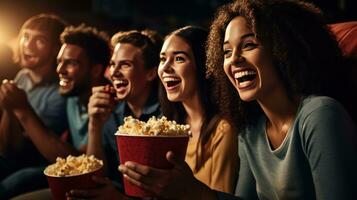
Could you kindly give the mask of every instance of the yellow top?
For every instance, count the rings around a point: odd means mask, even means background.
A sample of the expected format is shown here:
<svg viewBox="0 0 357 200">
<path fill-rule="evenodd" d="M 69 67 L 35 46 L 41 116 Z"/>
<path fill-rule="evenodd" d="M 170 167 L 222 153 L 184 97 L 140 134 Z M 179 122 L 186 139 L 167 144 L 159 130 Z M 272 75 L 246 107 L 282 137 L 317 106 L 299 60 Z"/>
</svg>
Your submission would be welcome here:
<svg viewBox="0 0 357 200">
<path fill-rule="evenodd" d="M 212 153 L 199 170 L 195 172 L 194 167 L 195 169 L 196 157 L 197 141 L 189 140 L 186 156 L 185 160 L 193 171 L 196 178 L 211 188 L 216 190 L 230 193 L 234 192 L 236 182 L 238 174 L 238 145 L 237 136 L 228 122 L 222 119 L 218 124 L 216 130 L 212 135 L 208 145 Z"/>
</svg>

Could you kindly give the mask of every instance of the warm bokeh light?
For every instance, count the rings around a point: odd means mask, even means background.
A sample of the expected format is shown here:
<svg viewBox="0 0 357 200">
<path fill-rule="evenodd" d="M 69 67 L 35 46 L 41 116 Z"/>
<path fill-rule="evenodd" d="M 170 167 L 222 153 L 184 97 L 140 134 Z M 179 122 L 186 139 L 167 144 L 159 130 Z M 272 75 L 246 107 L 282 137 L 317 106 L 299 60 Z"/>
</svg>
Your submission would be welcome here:
<svg viewBox="0 0 357 200">
<path fill-rule="evenodd" d="M 16 14 L 14 17 L 14 14 L 10 12 L 4 7 L 0 7 L 0 43 L 6 44 L 10 46 L 12 46 L 12 45 L 14 38 L 16 38 L 19 27 L 18 23 L 14 23 L 16 22 Z"/>
<path fill-rule="evenodd" d="M 5 42 L 9 39 L 10 35 L 9 37 L 8 27 L 8 24 L 4 21 L 2 17 L 0 15 L 0 23 L 1 27 L 0 32 L 0 43 L 7 43 Z"/>
</svg>

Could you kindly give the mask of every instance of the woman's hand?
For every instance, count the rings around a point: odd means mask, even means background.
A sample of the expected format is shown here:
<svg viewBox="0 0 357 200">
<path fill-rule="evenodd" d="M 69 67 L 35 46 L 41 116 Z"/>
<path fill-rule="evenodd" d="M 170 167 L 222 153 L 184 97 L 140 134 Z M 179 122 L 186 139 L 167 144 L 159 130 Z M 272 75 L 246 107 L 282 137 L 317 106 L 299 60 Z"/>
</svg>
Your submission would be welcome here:
<svg viewBox="0 0 357 200">
<path fill-rule="evenodd" d="M 206 186 L 194 178 L 193 174 L 189 166 L 183 161 L 177 160 L 173 152 L 169 151 L 166 155 L 167 160 L 175 166 L 171 169 L 160 169 L 154 168 L 147 166 L 141 165 L 137 163 L 129 161 L 119 166 L 119 171 L 123 174 L 125 179 L 138 186 L 142 188 L 151 192 L 161 198 L 170 199 L 210 199 L 210 195 L 212 195 L 212 191 Z M 214 195 L 212 199 L 215 199 Z"/>
</svg>

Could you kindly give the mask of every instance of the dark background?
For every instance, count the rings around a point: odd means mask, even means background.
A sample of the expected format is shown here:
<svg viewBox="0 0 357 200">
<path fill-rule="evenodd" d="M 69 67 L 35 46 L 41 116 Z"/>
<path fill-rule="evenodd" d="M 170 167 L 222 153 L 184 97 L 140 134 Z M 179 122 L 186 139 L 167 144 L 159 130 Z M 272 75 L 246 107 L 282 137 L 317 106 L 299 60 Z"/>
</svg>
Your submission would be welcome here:
<svg viewBox="0 0 357 200">
<path fill-rule="evenodd" d="M 151 28 L 160 31 L 163 35 L 174 29 L 187 25 L 198 25 L 208 27 L 210 22 L 217 7 L 230 1 L 228 0 L 129 0 L 0 0 L 0 43 L 6 43 L 14 47 L 16 36 L 23 22 L 29 17 L 42 12 L 54 13 L 59 15 L 72 24 L 76 25 L 82 22 L 95 26 L 102 30 L 106 30 L 110 35 L 120 30 L 137 29 Z M 356 0 L 310 0 L 322 9 L 328 18 L 330 23 L 357 20 L 357 11 Z"/>
</svg>

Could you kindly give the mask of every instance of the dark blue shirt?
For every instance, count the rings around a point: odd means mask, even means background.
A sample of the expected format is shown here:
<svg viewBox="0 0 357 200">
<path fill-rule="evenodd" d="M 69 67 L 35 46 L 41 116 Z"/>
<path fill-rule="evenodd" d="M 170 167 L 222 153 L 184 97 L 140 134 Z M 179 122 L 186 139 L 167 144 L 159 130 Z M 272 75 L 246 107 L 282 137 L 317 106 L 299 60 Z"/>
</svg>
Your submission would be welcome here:
<svg viewBox="0 0 357 200">
<path fill-rule="evenodd" d="M 103 135 L 103 142 L 105 154 L 107 160 L 108 170 L 108 174 L 110 179 L 118 183 L 122 183 L 121 176 L 118 170 L 119 162 L 119 157 L 117 148 L 116 139 L 114 134 L 117 132 L 118 126 L 123 125 L 125 116 L 135 116 L 131 110 L 126 102 L 120 102 L 112 113 L 108 120 L 104 126 L 102 131 Z M 151 95 L 145 105 L 142 113 L 138 120 L 147 121 L 150 117 L 155 116 L 157 117 L 161 115 L 161 111 L 160 106 L 158 100 L 157 93 L 153 92 Z M 123 184 L 119 184 L 120 188 Z"/>
</svg>

